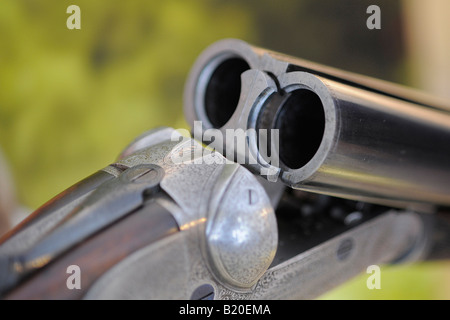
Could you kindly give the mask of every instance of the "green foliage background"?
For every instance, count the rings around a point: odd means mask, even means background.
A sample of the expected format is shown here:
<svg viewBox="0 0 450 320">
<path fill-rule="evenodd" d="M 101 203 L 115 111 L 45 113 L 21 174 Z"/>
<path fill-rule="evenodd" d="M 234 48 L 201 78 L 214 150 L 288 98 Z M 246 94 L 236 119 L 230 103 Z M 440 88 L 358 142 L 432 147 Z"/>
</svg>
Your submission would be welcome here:
<svg viewBox="0 0 450 320">
<path fill-rule="evenodd" d="M 11 165 L 21 203 L 33 209 L 75 182 L 114 161 L 121 149 L 140 133 L 157 126 L 186 127 L 182 110 L 183 85 L 190 67 L 198 55 L 207 45 L 222 38 L 233 37 L 295 55 L 359 72 L 399 81 L 403 80 L 404 67 L 397 54 L 402 48 L 389 46 L 371 59 L 370 45 L 379 46 L 373 38 L 354 33 L 347 27 L 340 27 L 339 21 L 352 16 L 347 3 L 341 10 L 334 1 L 326 1 L 329 19 L 316 19 L 313 13 L 324 14 L 317 5 L 320 1 L 250 1 L 243 3 L 239 1 L 173 0 L 158 1 L 140 0 L 129 1 L 101 0 L 1 0 L 0 5 L 0 143 Z M 442 283 L 449 282 L 444 265 L 420 265 L 412 267 L 383 268 L 383 289 L 376 292 L 367 290 L 365 283 L 367 275 L 363 275 L 323 298 L 448 298 Z M 79 5 L 82 13 L 82 30 L 67 30 L 66 25 L 66 8 L 71 4 Z M 366 49 L 352 58 L 344 59 L 359 41 L 367 43 Z M 304 38 L 305 29 L 313 32 L 317 39 Z M 303 28 L 296 29 L 290 24 L 304 22 Z M 384 61 L 389 64 L 383 68 L 372 61 Z M 354 35 L 350 39 L 342 36 L 347 32 Z"/>
<path fill-rule="evenodd" d="M 123 147 L 137 135 L 156 126 L 166 125 L 178 127 L 184 126 L 182 107 L 182 96 L 184 80 L 194 60 L 204 47 L 216 40 L 225 37 L 251 38 L 252 28 L 249 16 L 234 5 L 222 4 L 214 7 L 205 1 L 93 1 L 75 1 L 82 11 L 82 30 L 70 30 L 66 29 L 66 7 L 74 2 L 49 0 L 31 1 L 6 1 L 0 2 L 0 143 L 12 164 L 20 198 L 23 203 L 34 208 L 75 181 L 112 162 Z"/>
</svg>

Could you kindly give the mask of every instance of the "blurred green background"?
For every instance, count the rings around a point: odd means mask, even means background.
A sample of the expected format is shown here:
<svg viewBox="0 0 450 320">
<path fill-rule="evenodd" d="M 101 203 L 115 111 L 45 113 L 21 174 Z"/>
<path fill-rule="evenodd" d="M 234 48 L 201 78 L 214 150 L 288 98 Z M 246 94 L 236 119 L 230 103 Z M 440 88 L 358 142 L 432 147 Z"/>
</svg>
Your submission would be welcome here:
<svg viewBox="0 0 450 320">
<path fill-rule="evenodd" d="M 1 0 L 0 5 L 0 143 L 12 170 L 20 203 L 30 209 L 34 209 L 70 185 L 114 161 L 120 150 L 139 134 L 153 127 L 165 125 L 177 128 L 186 127 L 182 110 L 182 98 L 184 82 L 191 66 L 202 50 L 214 41 L 228 37 L 240 38 L 263 47 L 344 69 L 420 88 L 438 94 L 422 76 L 423 56 L 420 43 L 411 32 L 416 24 L 413 3 L 419 7 L 418 1 L 312 0 L 284 1 L 255 0 L 245 1 L 167 0 L 163 1 L 141 0 L 130 1 L 98 0 Z M 382 268 L 382 289 L 370 291 L 366 287 L 367 275 L 363 275 L 321 298 L 329 299 L 450 299 L 450 275 L 447 271 L 449 263 Z M 370 31 L 366 28 L 366 9 L 373 3 L 382 8 L 382 30 Z M 66 7 L 76 3 L 81 9 L 81 30 L 67 30 L 66 25 Z M 436 69 L 446 70 L 444 66 L 437 64 Z M 440 59 L 428 58 L 436 63 Z"/>
</svg>

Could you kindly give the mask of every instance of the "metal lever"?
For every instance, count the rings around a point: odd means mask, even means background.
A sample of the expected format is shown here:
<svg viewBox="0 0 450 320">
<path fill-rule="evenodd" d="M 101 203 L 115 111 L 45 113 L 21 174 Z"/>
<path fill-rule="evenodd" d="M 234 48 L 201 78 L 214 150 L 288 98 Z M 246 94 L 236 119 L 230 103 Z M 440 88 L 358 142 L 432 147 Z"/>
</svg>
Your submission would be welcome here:
<svg viewBox="0 0 450 320">
<path fill-rule="evenodd" d="M 79 206 L 74 209 L 64 220 L 39 242 L 21 255 L 0 257 L 0 293 L 14 285 L 25 276 L 46 265 L 56 257 L 100 230 L 110 225 L 139 207 L 143 204 L 145 198 L 155 193 L 164 175 L 164 170 L 159 166 L 152 164 L 142 164 L 127 169 L 116 178 L 106 182 L 96 190 Z"/>
</svg>

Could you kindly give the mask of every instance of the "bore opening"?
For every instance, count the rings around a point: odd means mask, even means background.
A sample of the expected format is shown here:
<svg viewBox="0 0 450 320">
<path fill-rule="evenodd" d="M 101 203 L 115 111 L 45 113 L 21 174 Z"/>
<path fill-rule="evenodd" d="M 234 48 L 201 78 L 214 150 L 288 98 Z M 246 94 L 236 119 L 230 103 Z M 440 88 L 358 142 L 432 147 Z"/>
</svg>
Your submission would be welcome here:
<svg viewBox="0 0 450 320">
<path fill-rule="evenodd" d="M 292 92 L 281 107 L 275 122 L 275 128 L 279 130 L 279 155 L 280 159 L 285 165 L 291 169 L 298 169 L 304 166 L 313 158 L 320 146 L 324 134 L 325 126 L 325 115 L 323 106 L 320 97 L 312 91 L 307 89 L 299 89 Z"/>
<path fill-rule="evenodd" d="M 214 127 L 219 128 L 226 124 L 233 114 L 238 104 L 241 92 L 241 74 L 250 68 L 247 62 L 241 58 L 235 57 L 226 60 L 219 64 L 211 76 L 206 89 L 204 99 L 205 112 L 208 117 L 210 122 Z"/>
</svg>

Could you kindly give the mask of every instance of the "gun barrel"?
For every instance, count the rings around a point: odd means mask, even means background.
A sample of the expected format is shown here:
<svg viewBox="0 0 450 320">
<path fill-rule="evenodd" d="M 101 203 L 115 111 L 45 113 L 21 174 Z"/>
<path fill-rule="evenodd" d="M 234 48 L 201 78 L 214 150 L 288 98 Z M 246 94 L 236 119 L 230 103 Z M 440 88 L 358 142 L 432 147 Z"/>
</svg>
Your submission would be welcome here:
<svg viewBox="0 0 450 320">
<path fill-rule="evenodd" d="M 289 95 L 285 102 L 277 106 L 272 126 L 280 131 L 279 155 L 284 171 L 282 175 L 283 181 L 292 187 L 339 196 L 357 198 L 364 200 L 376 199 L 389 205 L 391 201 L 399 201 L 409 205 L 420 202 L 424 203 L 450 205 L 450 115 L 446 112 L 420 106 L 401 100 L 356 88 L 303 72 L 293 72 L 279 79 Z"/>
<path fill-rule="evenodd" d="M 249 138 L 246 146 L 250 152 L 257 152 L 252 158 L 271 160 L 277 155 L 282 181 L 291 187 L 335 196 L 398 207 L 406 207 L 424 210 L 429 205 L 450 205 L 450 108 L 448 102 L 402 86 L 339 70 L 251 46 L 239 40 L 227 39 L 212 45 L 199 57 L 192 70 L 185 88 L 185 114 L 189 122 L 202 121 L 203 131 L 212 128 L 224 131 L 231 128 L 237 129 L 278 130 L 279 142 L 271 141 L 270 159 L 260 150 L 259 141 Z M 249 165 L 255 171 L 265 164 Z"/>
</svg>

